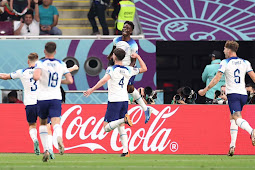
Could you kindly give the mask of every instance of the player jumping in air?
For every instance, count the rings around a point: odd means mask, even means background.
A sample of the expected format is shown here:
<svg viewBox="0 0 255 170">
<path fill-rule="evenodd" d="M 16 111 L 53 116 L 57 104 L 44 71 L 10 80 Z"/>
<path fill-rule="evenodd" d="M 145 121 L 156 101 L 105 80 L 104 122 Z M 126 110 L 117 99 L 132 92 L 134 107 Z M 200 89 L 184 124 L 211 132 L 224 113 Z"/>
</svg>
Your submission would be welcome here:
<svg viewBox="0 0 255 170">
<path fill-rule="evenodd" d="M 202 96 L 204 96 L 208 90 L 218 83 L 221 78 L 223 74 L 225 74 L 226 84 L 226 92 L 229 106 L 231 114 L 231 118 L 230 122 L 231 122 L 230 128 L 231 140 L 230 147 L 228 155 L 233 156 L 234 155 L 236 139 L 237 138 L 238 126 L 242 129 L 247 131 L 251 137 L 252 143 L 255 147 L 255 131 L 249 124 L 246 120 L 242 119 L 241 111 L 247 100 L 247 93 L 245 87 L 245 76 L 247 72 L 250 77 L 255 83 L 255 74 L 251 66 L 250 62 L 241 58 L 237 57 L 236 53 L 239 47 L 238 43 L 234 41 L 227 41 L 224 48 L 225 59 L 220 63 L 220 67 L 217 74 L 212 80 L 208 86 L 198 92 Z"/>
<path fill-rule="evenodd" d="M 135 53 L 138 53 L 138 46 L 136 42 L 130 37 L 134 29 L 134 24 L 130 21 L 126 21 L 124 24 L 122 32 L 122 36 L 113 39 L 113 47 L 112 52 L 108 55 L 109 65 L 113 65 L 114 64 L 113 62 L 112 55 L 113 51 L 116 47 L 117 43 L 121 41 L 124 41 L 128 43 L 130 47 L 130 52 L 127 52 L 125 49 L 126 54 L 125 58 L 123 60 L 123 65 L 126 66 L 130 66 L 135 67 L 136 59 L 137 58 L 132 58 L 131 55 Z M 134 84 L 135 76 L 134 76 L 132 77 L 131 77 L 128 83 L 128 94 L 129 92 L 140 106 L 141 106 L 145 113 L 145 124 L 149 121 L 151 114 L 152 110 L 148 107 L 147 107 L 137 89 L 135 87 L 134 89 Z"/>
<path fill-rule="evenodd" d="M 130 78 L 134 75 L 145 72 L 147 71 L 147 67 L 139 55 L 135 53 L 131 57 L 138 59 L 141 68 L 136 68 L 128 66 L 123 66 L 122 60 L 124 59 L 125 55 L 125 51 L 119 48 L 115 48 L 113 52 L 113 60 L 115 64 L 113 66 L 109 66 L 104 77 L 93 87 L 84 92 L 84 95 L 88 97 L 92 93 L 97 89 L 104 85 L 108 81 L 108 104 L 107 109 L 104 120 L 104 128 L 107 133 L 116 128 L 117 128 L 120 135 L 120 139 L 123 146 L 123 152 L 120 157 L 129 157 L 128 146 L 128 139 L 127 134 L 125 128 L 125 123 L 132 127 L 132 122 L 129 117 L 127 113 L 128 109 L 128 97 L 127 86 Z"/>
</svg>

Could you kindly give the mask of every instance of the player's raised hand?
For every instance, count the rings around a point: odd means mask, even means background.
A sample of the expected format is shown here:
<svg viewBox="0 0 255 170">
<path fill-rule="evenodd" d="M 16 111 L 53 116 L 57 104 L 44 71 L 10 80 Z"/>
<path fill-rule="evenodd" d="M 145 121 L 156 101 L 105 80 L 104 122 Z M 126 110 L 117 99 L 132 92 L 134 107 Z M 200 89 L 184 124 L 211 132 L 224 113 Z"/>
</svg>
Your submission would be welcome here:
<svg viewBox="0 0 255 170">
<path fill-rule="evenodd" d="M 136 53 L 134 53 L 130 56 L 133 58 L 138 58 L 140 56 Z"/>
<path fill-rule="evenodd" d="M 78 70 L 80 68 L 75 64 L 73 67 L 74 70 Z"/>
<path fill-rule="evenodd" d="M 198 93 L 200 96 L 204 96 L 205 95 L 207 91 L 204 89 L 200 89 L 198 92 Z"/>
<path fill-rule="evenodd" d="M 34 0 L 34 3 L 37 4 L 38 4 L 38 0 Z"/>
<path fill-rule="evenodd" d="M 89 95 L 93 93 L 93 90 L 91 88 L 87 90 L 88 91 L 83 92 L 84 96 L 88 97 Z"/>
</svg>

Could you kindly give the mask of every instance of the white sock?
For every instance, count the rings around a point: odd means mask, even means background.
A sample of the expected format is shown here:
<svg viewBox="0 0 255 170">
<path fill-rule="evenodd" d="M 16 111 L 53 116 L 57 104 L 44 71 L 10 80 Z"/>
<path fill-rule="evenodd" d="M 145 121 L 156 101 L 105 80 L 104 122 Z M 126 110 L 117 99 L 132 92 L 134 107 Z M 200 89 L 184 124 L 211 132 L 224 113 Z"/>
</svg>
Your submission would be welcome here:
<svg viewBox="0 0 255 170">
<path fill-rule="evenodd" d="M 230 130 L 231 140 L 230 147 L 234 147 L 235 149 L 236 145 L 236 141 L 238 132 L 238 127 L 234 119 L 231 119 L 230 121 L 231 125 L 230 126 Z"/>
<path fill-rule="evenodd" d="M 48 141 L 48 137 L 47 126 L 46 125 L 42 125 L 39 127 L 39 131 L 42 145 L 45 153 L 46 150 L 49 150 Z"/>
<path fill-rule="evenodd" d="M 53 136 L 52 135 L 48 135 L 48 143 L 49 149 L 53 151 L 53 144 L 52 140 Z"/>
<path fill-rule="evenodd" d="M 120 138 L 123 148 L 123 153 L 127 153 L 128 151 L 128 139 L 127 134 L 125 128 L 125 126 L 119 126 L 118 129 L 119 135 L 120 133 Z"/>
<path fill-rule="evenodd" d="M 55 133 L 56 136 L 56 140 L 58 136 L 59 138 L 59 135 L 62 139 L 62 127 L 58 124 L 56 124 L 56 126 L 55 124 L 53 128 L 54 130 L 53 136 Z"/>
<path fill-rule="evenodd" d="M 239 118 L 236 120 L 236 124 L 241 128 L 244 130 L 245 130 L 251 135 L 253 129 L 251 127 L 247 121 L 241 118 Z"/>
<path fill-rule="evenodd" d="M 108 123 L 104 128 L 104 130 L 107 132 L 111 132 L 109 131 L 113 130 L 121 124 L 125 122 L 124 119 L 124 118 L 120 119 L 119 119 Z"/>
<path fill-rule="evenodd" d="M 34 143 L 37 139 L 38 141 L 37 136 L 37 132 L 36 128 L 33 128 L 29 130 L 29 133 L 32 140 Z"/>
<path fill-rule="evenodd" d="M 134 100 L 136 100 L 137 103 L 141 106 L 144 111 L 148 110 L 147 109 L 147 107 L 142 98 L 140 94 L 137 90 L 137 89 L 134 88 L 133 94 L 132 92 L 131 95 L 133 96 Z"/>
</svg>

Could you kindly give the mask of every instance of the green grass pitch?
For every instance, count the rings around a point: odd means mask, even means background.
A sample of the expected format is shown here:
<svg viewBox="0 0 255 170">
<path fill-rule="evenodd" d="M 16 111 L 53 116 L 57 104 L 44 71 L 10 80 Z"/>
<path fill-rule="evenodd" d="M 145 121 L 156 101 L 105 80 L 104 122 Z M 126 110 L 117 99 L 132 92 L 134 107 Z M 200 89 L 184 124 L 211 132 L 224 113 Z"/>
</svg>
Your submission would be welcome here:
<svg viewBox="0 0 255 170">
<path fill-rule="evenodd" d="M 56 159 L 48 162 L 42 162 L 42 153 L 39 157 L 33 154 L 15 154 L 7 153 L 5 154 L 0 154 L 0 169 L 7 170 L 25 169 L 27 170 L 32 169 L 36 170 L 43 169 L 59 169 L 63 170 L 76 169 L 98 169 L 103 170 L 126 169 L 130 170 L 139 169 L 139 170 L 144 169 L 255 169 L 255 155 L 249 156 L 240 155 L 236 155 L 232 157 L 228 157 L 225 155 L 157 155 L 131 154 L 131 157 L 127 158 L 122 158 L 115 154 L 65 154 L 62 156 L 56 153 Z"/>
</svg>

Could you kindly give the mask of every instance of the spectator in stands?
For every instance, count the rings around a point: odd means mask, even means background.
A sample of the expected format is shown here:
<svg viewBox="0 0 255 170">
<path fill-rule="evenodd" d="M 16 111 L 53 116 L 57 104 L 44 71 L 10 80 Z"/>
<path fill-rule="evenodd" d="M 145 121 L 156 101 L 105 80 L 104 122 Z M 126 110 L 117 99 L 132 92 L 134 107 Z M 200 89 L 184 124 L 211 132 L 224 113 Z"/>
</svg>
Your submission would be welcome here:
<svg viewBox="0 0 255 170">
<path fill-rule="evenodd" d="M 106 8 L 109 4 L 110 0 L 93 0 L 88 14 L 88 18 L 91 24 L 93 31 L 92 35 L 95 35 L 100 34 L 96 22 L 95 17 L 97 16 L 102 27 L 103 31 L 103 35 L 109 35 L 108 25 L 107 25 L 105 17 L 105 12 Z"/>
<path fill-rule="evenodd" d="M 25 14 L 30 7 L 31 0 L 10 0 L 10 10 L 16 14 L 17 15 L 12 15 L 12 19 L 15 20 L 20 20 L 21 16 Z"/>
<path fill-rule="evenodd" d="M 17 27 L 18 28 L 14 31 L 14 35 L 32 36 L 39 36 L 40 29 L 40 25 L 39 22 L 40 22 L 38 6 L 38 0 L 34 0 L 35 2 L 35 12 L 34 10 L 35 15 L 33 17 L 33 12 L 32 10 L 28 10 L 26 14 L 21 18 L 20 22 Z"/>
<path fill-rule="evenodd" d="M 17 91 L 16 90 L 12 90 L 9 94 L 8 92 L 8 99 L 9 103 L 24 103 L 18 99 L 17 96 Z"/>
<path fill-rule="evenodd" d="M 52 4 L 52 0 L 43 0 L 43 4 L 41 5 L 39 5 L 39 9 L 40 23 L 40 35 L 48 35 L 46 34 L 55 35 L 62 35 L 62 31 L 58 28 L 55 26 L 58 24 L 58 20 L 59 14 L 57 8 L 54 6 L 50 4 Z"/>
<path fill-rule="evenodd" d="M 115 34 L 118 35 L 122 35 L 122 31 L 124 24 L 125 21 L 129 21 L 133 22 L 135 15 L 136 8 L 134 3 L 129 0 L 120 0 L 122 1 L 116 0 L 114 0 L 113 4 L 114 10 L 112 14 L 112 18 L 116 21 L 115 24 Z M 120 2 L 116 5 L 116 4 L 118 1 Z"/>
<path fill-rule="evenodd" d="M 248 96 L 247 104 L 255 104 L 255 85 L 253 83 L 249 83 L 246 85 L 246 89 Z"/>
<path fill-rule="evenodd" d="M 211 64 L 206 66 L 202 74 L 202 80 L 206 83 L 206 87 L 209 84 L 218 71 L 219 67 L 220 69 L 221 56 L 221 52 L 217 51 L 213 51 L 212 54 L 208 55 L 211 57 Z M 215 91 L 218 90 L 220 91 L 221 86 L 225 84 L 225 76 L 223 75 L 221 79 L 217 85 L 216 85 L 206 93 L 205 98 L 206 96 L 206 104 L 212 104 L 214 99 Z"/>
<path fill-rule="evenodd" d="M 8 13 L 11 13 L 9 5 L 9 2 L 6 0 L 2 0 L 0 3 L 0 7 L 3 7 L 3 9 L 0 9 L 0 21 L 5 21 L 9 19 L 8 17 L 11 15 Z M 14 13 L 13 14 L 14 16 Z"/>
<path fill-rule="evenodd" d="M 32 0 L 31 3 L 31 7 L 34 11 L 35 7 L 36 3 L 35 4 L 34 0 Z M 42 5 L 43 4 L 42 0 L 38 0 L 37 4 L 38 2 L 38 5 Z"/>
</svg>

